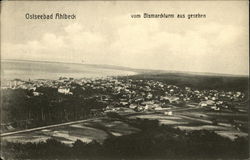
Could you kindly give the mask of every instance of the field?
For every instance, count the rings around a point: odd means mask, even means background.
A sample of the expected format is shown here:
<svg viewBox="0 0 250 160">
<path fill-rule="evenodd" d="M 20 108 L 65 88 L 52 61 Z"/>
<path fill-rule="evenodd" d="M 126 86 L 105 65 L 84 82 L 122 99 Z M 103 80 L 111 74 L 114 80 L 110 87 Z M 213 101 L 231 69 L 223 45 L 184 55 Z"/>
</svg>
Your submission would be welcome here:
<svg viewBox="0 0 250 160">
<path fill-rule="evenodd" d="M 181 130 L 188 131 L 201 130 L 205 130 L 214 131 L 218 134 L 225 137 L 232 139 L 243 136 L 244 137 L 248 136 L 247 127 L 248 129 L 248 118 L 247 114 L 229 113 L 217 113 L 209 112 L 205 110 L 202 108 L 185 108 L 187 109 L 175 110 L 171 116 L 165 115 L 162 113 L 155 114 L 155 113 L 150 114 L 134 115 L 130 116 L 131 119 L 135 119 L 138 118 L 142 119 L 159 120 L 160 124 L 162 124 L 172 126 L 175 128 L 179 128 Z M 232 119 L 236 121 L 241 120 L 243 129 L 241 130 L 234 125 L 231 121 Z"/>
<path fill-rule="evenodd" d="M 45 141 L 50 138 L 53 138 L 61 142 L 69 145 L 73 143 L 78 139 L 84 142 L 88 143 L 94 140 L 100 143 L 102 143 L 109 135 L 120 136 L 130 134 L 139 131 L 139 129 L 134 128 L 123 122 L 119 121 L 113 121 L 106 117 L 107 118 L 98 118 L 85 121 L 87 122 L 64 126 L 56 127 L 32 132 L 22 133 L 14 135 L 2 137 L 3 142 L 4 141 L 13 142 L 18 142 L 22 143 L 33 142 Z"/>
<path fill-rule="evenodd" d="M 87 120 L 86 122 L 57 127 L 47 129 L 8 136 L 2 138 L 3 141 L 14 142 L 19 142 L 23 143 L 45 141 L 50 138 L 53 138 L 63 143 L 71 145 L 78 139 L 84 142 L 89 143 L 94 140 L 101 143 L 110 136 L 119 136 L 128 135 L 140 131 L 140 129 L 131 126 L 123 121 L 112 119 L 108 117 L 103 117 Z M 147 112 L 149 113 L 138 112 L 140 113 L 129 112 L 123 111 L 118 114 L 125 116 L 129 119 L 141 119 L 158 120 L 160 125 L 167 125 L 188 132 L 196 130 L 205 130 L 214 131 L 218 134 L 225 137 L 232 139 L 232 140 L 238 137 L 244 137 L 248 136 L 248 133 L 238 129 L 233 125 L 228 122 L 230 121 L 225 121 L 226 118 L 223 117 L 223 113 L 219 114 L 206 112 L 200 108 L 188 108 L 180 110 L 175 110 L 172 116 L 170 116 L 163 113 Z M 243 120 L 247 125 L 247 114 L 242 114 L 239 115 L 235 114 L 228 114 L 224 113 L 227 118 L 238 117 Z M 215 117 L 219 120 L 216 124 L 212 121 Z M 220 123 L 220 119 L 223 119 L 224 121 Z"/>
</svg>

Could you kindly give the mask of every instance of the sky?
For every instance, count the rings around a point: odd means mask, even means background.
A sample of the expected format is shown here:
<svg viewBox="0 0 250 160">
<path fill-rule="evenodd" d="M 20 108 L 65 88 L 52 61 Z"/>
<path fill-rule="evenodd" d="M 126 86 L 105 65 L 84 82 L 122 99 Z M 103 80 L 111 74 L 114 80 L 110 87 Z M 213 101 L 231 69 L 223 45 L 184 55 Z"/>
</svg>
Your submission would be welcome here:
<svg viewBox="0 0 250 160">
<path fill-rule="evenodd" d="M 247 1 L 138 1 L 56 1 L 52 2 L 46 1 L 35 2 L 31 1 L 27 2 L 23 1 L 2 1 L 1 18 L 1 59 L 35 60 L 46 61 L 68 62 L 94 64 L 105 64 L 147 69 L 156 69 L 180 71 L 205 72 L 244 75 L 249 75 L 249 13 Z M 142 14 L 144 13 L 187 14 L 206 14 L 206 18 L 183 19 L 173 18 L 175 19 L 139 18 L 131 18 L 131 14 Z M 32 20 L 24 18 L 26 13 L 33 14 L 54 14 L 58 13 L 75 14 L 77 19 L 69 20 Z"/>
</svg>

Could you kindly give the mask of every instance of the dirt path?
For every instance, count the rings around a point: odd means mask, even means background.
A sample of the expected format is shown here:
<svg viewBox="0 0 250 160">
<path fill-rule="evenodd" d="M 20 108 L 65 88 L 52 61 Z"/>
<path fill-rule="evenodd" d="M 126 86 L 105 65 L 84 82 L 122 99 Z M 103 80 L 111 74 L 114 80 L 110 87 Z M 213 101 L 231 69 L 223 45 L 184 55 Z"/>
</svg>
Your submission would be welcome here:
<svg viewBox="0 0 250 160">
<path fill-rule="evenodd" d="M 88 119 L 75 121 L 63 123 L 59 124 L 51 125 L 40 127 L 39 127 L 28 129 L 23 130 L 19 131 L 10 132 L 6 133 L 2 133 L 0 136 L 1 137 L 8 136 L 16 134 L 30 132 L 40 130 L 51 128 L 63 126 L 68 125 L 80 123 L 89 121 L 90 120 L 96 119 L 94 118 L 91 119 Z"/>
</svg>

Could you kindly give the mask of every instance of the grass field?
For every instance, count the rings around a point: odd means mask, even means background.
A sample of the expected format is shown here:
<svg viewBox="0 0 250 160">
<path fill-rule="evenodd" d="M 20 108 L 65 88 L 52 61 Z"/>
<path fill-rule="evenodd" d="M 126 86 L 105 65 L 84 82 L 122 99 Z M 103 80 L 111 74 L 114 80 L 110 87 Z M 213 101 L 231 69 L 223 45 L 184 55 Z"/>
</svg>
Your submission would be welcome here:
<svg viewBox="0 0 250 160">
<path fill-rule="evenodd" d="M 160 125 L 167 125 L 188 132 L 196 130 L 205 130 L 214 131 L 218 134 L 225 137 L 232 139 L 242 136 L 244 137 L 248 135 L 247 131 L 238 130 L 232 123 L 232 119 L 236 121 L 241 123 L 242 127 L 248 128 L 247 114 L 237 113 L 224 113 L 208 112 L 201 108 L 194 108 L 190 107 L 192 108 L 187 108 L 173 111 L 173 115 L 164 115 L 164 112 L 123 112 L 118 112 L 121 116 L 126 117 L 130 120 L 137 119 L 141 119 L 158 120 Z M 94 140 L 101 143 L 110 136 L 120 136 L 132 134 L 140 131 L 140 129 L 131 126 L 124 121 L 107 117 L 102 117 L 100 118 L 90 119 L 84 122 L 46 129 L 36 131 L 32 132 L 22 133 L 10 136 L 3 137 L 2 140 L 12 142 L 19 142 L 23 143 L 45 141 L 50 138 L 53 138 L 59 141 L 70 145 L 78 139 L 84 142 L 88 143 Z M 216 118 L 216 124 L 214 121 Z"/>
<path fill-rule="evenodd" d="M 100 119 L 90 120 L 85 123 L 74 124 L 70 125 L 47 129 L 37 131 L 18 134 L 10 136 L 2 137 L 2 141 L 17 142 L 23 143 L 34 142 L 45 141 L 50 138 L 53 138 L 59 141 L 69 145 L 73 143 L 78 139 L 84 142 L 88 143 L 94 140 L 100 143 L 101 143 L 109 136 L 120 136 L 129 134 L 134 133 L 139 131 L 139 129 L 132 127 L 125 123 L 120 121 L 115 120 L 111 120 L 107 118 L 98 118 Z"/>
</svg>

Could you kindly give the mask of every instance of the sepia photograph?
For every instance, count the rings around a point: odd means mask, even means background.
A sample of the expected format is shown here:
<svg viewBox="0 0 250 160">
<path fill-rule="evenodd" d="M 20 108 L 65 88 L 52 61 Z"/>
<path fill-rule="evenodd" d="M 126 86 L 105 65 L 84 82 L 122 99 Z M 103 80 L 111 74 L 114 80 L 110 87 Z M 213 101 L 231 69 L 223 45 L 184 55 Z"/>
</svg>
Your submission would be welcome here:
<svg viewBox="0 0 250 160">
<path fill-rule="evenodd" d="M 1 160 L 22 160 L 26 159 L 55 160 L 162 160 L 170 159 L 191 160 L 244 160 L 249 159 L 249 49 L 249 1 L 219 0 L 206 1 L 170 0 L 163 1 L 143 0 L 135 1 L 131 0 L 123 1 L 104 0 L 88 1 L 1 1 L 1 58 L 0 121 L 1 125 L 0 140 Z"/>
</svg>

